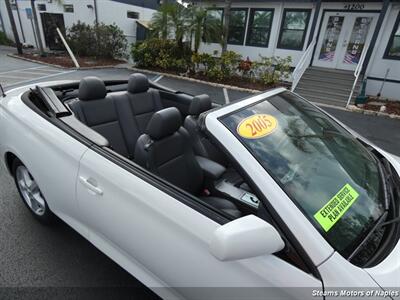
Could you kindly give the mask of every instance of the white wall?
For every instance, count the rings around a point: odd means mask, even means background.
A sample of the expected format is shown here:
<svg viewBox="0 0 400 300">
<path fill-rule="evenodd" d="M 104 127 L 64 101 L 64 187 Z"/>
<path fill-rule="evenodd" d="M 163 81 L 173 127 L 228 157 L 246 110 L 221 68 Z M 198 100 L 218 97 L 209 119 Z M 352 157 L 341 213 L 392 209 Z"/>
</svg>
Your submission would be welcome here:
<svg viewBox="0 0 400 300">
<path fill-rule="evenodd" d="M 387 79 L 400 81 L 400 60 L 384 59 L 383 57 L 391 35 L 395 22 L 400 10 L 400 4 L 391 4 L 387 14 L 382 25 L 375 49 L 371 57 L 370 63 L 366 73 L 367 77 L 384 78 L 387 71 L 389 68 L 389 71 Z M 386 82 L 382 91 L 381 96 L 393 99 L 400 100 L 400 83 L 391 83 Z M 382 81 L 368 79 L 366 91 L 368 95 L 372 95 L 376 96 L 382 85 Z"/>
<path fill-rule="evenodd" d="M 107 0 L 97 0 L 98 21 L 107 24 L 116 24 L 123 30 L 129 43 L 136 41 L 136 19 L 127 18 L 127 11 L 135 11 L 140 13 L 140 20 L 150 20 L 155 10 Z M 45 44 L 42 23 L 41 24 L 40 12 L 37 8 L 37 4 L 46 4 L 46 13 L 62 13 L 64 16 L 65 28 L 70 27 L 79 20 L 88 24 L 93 24 L 95 20 L 95 14 L 94 9 L 88 8 L 90 4 L 93 8 L 93 0 L 63 0 L 63 4 L 74 4 L 74 12 L 70 13 L 64 12 L 63 5 L 59 5 L 53 1 L 53 3 L 48 3 L 48 0 L 35 0 L 38 17 L 39 26 L 44 46 Z M 26 40 L 26 43 L 36 46 L 32 28 L 31 22 L 27 17 L 25 9 L 31 7 L 29 0 L 18 0 L 18 5 L 21 17 L 22 24 Z M 6 28 L 7 34 L 13 40 L 13 36 L 4 0 L 0 0 L 0 8 Z M 16 11 L 13 11 L 14 17 L 21 42 L 23 42 L 20 25 Z"/>
<path fill-rule="evenodd" d="M 127 11 L 134 11 L 139 13 L 139 20 L 150 21 L 155 10 L 150 9 L 136 6 L 129 5 L 122 3 L 110 1 L 98 0 L 98 14 L 99 22 L 103 22 L 109 24 L 116 23 L 124 32 L 128 40 L 129 44 L 136 41 L 136 20 L 134 19 L 127 18 Z"/>
</svg>

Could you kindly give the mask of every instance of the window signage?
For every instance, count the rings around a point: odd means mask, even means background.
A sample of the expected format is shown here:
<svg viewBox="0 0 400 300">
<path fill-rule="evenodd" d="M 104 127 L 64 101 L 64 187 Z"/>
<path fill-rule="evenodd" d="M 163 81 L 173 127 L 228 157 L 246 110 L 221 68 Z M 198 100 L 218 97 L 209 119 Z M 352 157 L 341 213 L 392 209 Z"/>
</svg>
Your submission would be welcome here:
<svg viewBox="0 0 400 300">
<path fill-rule="evenodd" d="M 363 10 L 365 8 L 365 4 L 361 3 L 345 3 L 344 5 L 344 9 L 349 10 Z"/>
<path fill-rule="evenodd" d="M 334 58 L 338 40 L 342 27 L 344 19 L 344 16 L 330 16 L 328 22 L 323 42 L 320 53 L 319 60 L 330 62 L 332 62 Z"/>
<path fill-rule="evenodd" d="M 372 21 L 372 17 L 357 17 L 355 22 L 348 46 L 346 52 L 345 57 L 343 62 L 346 64 L 358 64 L 359 61 L 366 42 L 367 37 L 369 30 L 370 25 Z"/>
</svg>

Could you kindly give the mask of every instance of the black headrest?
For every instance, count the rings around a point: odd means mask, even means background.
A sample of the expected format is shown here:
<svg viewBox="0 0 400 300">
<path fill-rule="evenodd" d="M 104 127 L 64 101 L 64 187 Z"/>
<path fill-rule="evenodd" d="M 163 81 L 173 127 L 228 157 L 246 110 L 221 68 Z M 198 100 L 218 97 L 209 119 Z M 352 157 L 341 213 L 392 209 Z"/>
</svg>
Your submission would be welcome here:
<svg viewBox="0 0 400 300">
<path fill-rule="evenodd" d="M 130 75 L 128 83 L 128 92 L 133 93 L 141 93 L 146 92 L 149 88 L 149 83 L 148 78 L 143 74 L 139 73 L 135 73 Z"/>
<path fill-rule="evenodd" d="M 83 101 L 87 101 L 105 98 L 107 93 L 106 87 L 103 81 L 97 77 L 91 76 L 81 79 L 79 86 L 79 90 L 78 95 L 79 99 Z"/>
<path fill-rule="evenodd" d="M 201 95 L 199 95 L 194 97 L 189 108 L 189 114 L 192 115 L 199 115 L 204 112 L 211 109 L 212 107 L 212 105 L 211 100 L 209 96 L 205 94 Z"/>
<path fill-rule="evenodd" d="M 147 127 L 146 132 L 152 139 L 157 140 L 170 135 L 177 131 L 181 127 L 182 123 L 181 115 L 178 109 L 174 107 L 170 107 L 159 111 L 154 114 L 149 122 Z"/>
</svg>

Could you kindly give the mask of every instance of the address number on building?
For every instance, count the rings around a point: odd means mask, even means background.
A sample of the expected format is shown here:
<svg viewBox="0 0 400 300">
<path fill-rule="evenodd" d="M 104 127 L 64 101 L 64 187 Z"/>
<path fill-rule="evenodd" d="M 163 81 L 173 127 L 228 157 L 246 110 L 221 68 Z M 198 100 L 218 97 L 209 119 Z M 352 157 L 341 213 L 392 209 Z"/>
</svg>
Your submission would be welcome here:
<svg viewBox="0 0 400 300">
<path fill-rule="evenodd" d="M 361 3 L 346 3 L 348 4 L 344 4 L 344 9 L 349 10 L 363 10 L 365 7 L 365 5 Z"/>
</svg>

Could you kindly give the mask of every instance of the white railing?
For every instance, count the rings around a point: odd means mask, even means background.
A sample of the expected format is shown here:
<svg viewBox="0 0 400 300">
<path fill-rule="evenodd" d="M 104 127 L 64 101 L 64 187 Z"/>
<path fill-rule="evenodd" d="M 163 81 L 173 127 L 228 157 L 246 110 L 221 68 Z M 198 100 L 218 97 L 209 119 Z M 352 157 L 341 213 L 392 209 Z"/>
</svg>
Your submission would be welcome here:
<svg viewBox="0 0 400 300">
<path fill-rule="evenodd" d="M 294 90 L 299 82 L 305 71 L 308 67 L 311 61 L 311 58 L 316 41 L 315 39 L 314 39 L 307 48 L 305 52 L 303 54 L 300 60 L 296 66 L 292 74 L 292 84 L 291 91 L 295 91 Z"/>
<path fill-rule="evenodd" d="M 367 52 L 369 47 L 365 47 L 362 52 L 358 63 L 354 72 L 355 79 L 346 105 L 346 109 L 348 107 L 350 103 L 354 93 L 360 74 L 362 70 L 362 66 L 363 66 L 366 55 Z"/>
</svg>

